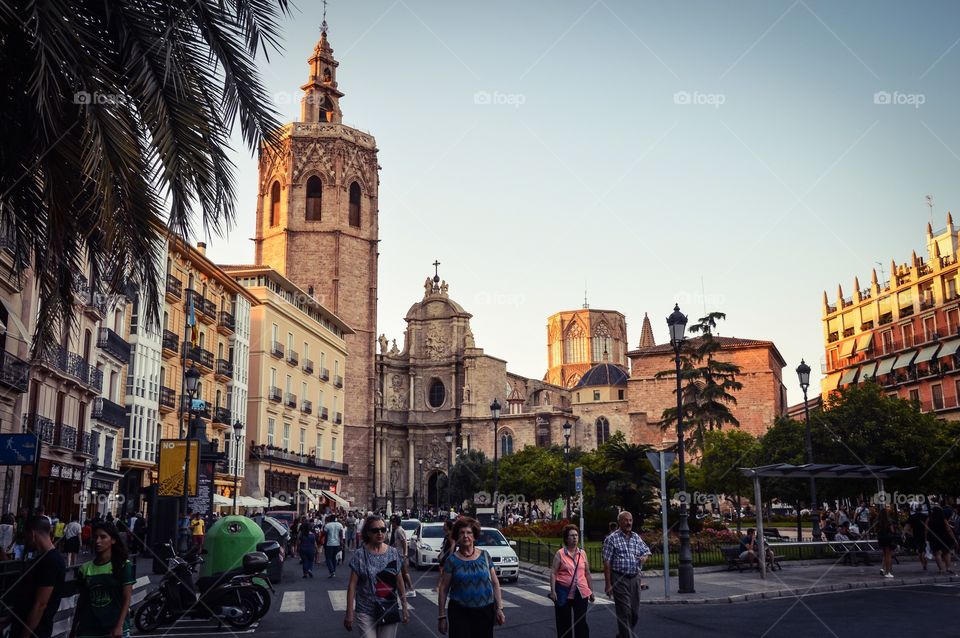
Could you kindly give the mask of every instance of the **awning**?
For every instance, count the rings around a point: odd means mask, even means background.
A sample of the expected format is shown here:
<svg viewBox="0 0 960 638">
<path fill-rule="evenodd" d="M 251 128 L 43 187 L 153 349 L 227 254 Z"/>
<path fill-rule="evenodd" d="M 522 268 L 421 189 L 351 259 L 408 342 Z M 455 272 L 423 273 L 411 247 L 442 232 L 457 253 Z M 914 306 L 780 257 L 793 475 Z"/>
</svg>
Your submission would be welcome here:
<svg viewBox="0 0 960 638">
<path fill-rule="evenodd" d="M 342 507 L 346 508 L 350 508 L 350 503 L 335 493 L 327 490 L 320 490 L 324 497 L 335 502 Z"/>
<path fill-rule="evenodd" d="M 303 488 L 299 489 L 299 493 L 311 503 L 315 506 L 318 505 L 318 500 L 316 496 L 311 492 L 313 491 Z"/>
<path fill-rule="evenodd" d="M 6 310 L 8 315 L 8 321 L 12 322 L 20 336 L 19 338 L 29 347 L 32 347 L 32 333 L 29 332 L 19 317 L 20 311 L 15 309 L 4 299 L 0 298 L 0 302 Z M 7 329 L 8 333 L 10 332 L 8 324 Z"/>
<path fill-rule="evenodd" d="M 934 343 L 923 348 L 919 353 L 913 364 L 918 364 L 930 361 L 933 357 L 935 352 L 940 348 L 941 344 L 938 343 Z"/>
<path fill-rule="evenodd" d="M 943 345 L 943 347 L 938 354 L 938 358 L 946 357 L 955 354 L 960 347 L 960 339 L 955 339 L 945 342 Z"/>
<path fill-rule="evenodd" d="M 216 506 L 232 506 L 233 502 L 231 499 L 219 494 L 213 494 L 213 504 Z"/>
<path fill-rule="evenodd" d="M 865 351 L 869 349 L 872 343 L 873 335 L 872 331 L 871 333 L 863 334 L 859 337 L 858 336 L 855 352 L 860 353 Z"/>
<path fill-rule="evenodd" d="M 916 354 L 916 351 L 913 351 L 899 355 L 895 363 L 892 368 L 893 370 L 897 370 L 905 368 L 909 366 L 912 362 Z"/>
<path fill-rule="evenodd" d="M 890 373 L 893 367 L 896 357 L 888 357 L 878 362 L 876 371 L 874 376 L 877 377 L 885 375 Z"/>
<path fill-rule="evenodd" d="M 238 505 L 245 507 L 264 508 L 268 506 L 266 501 L 256 498 L 249 496 L 239 496 L 238 499 Z"/>
<path fill-rule="evenodd" d="M 861 383 L 870 379 L 874 379 L 874 372 L 877 366 L 877 362 L 872 362 L 863 366 L 861 370 L 860 379 Z"/>
<path fill-rule="evenodd" d="M 824 395 L 827 393 L 836 389 L 840 376 L 840 372 L 836 372 L 828 375 L 823 379 L 821 386 L 821 391 Z"/>
<path fill-rule="evenodd" d="M 855 366 L 845 371 L 841 377 L 839 384 L 840 386 L 844 386 L 853 383 L 857 375 L 859 368 Z"/>
<path fill-rule="evenodd" d="M 846 341 L 841 348 L 840 355 L 842 357 L 849 357 L 853 355 L 854 348 L 856 341 L 852 339 Z"/>
</svg>

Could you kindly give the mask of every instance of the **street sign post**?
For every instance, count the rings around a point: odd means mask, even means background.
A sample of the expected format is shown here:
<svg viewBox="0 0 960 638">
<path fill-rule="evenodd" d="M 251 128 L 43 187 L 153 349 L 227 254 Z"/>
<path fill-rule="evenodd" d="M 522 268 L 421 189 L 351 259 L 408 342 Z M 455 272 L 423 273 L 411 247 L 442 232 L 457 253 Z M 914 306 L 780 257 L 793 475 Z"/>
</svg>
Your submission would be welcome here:
<svg viewBox="0 0 960 638">
<path fill-rule="evenodd" d="M 38 437 L 32 433 L 17 433 L 15 434 L 0 434 L 0 465 L 29 465 L 34 463 L 37 455 L 37 449 Z"/>
<path fill-rule="evenodd" d="M 667 493 L 666 482 L 666 470 L 673 464 L 676 453 L 660 451 L 656 452 L 651 451 L 646 453 L 648 460 L 660 477 L 662 531 L 663 555 L 663 573 L 665 598 L 669 598 L 669 554 Z"/>
</svg>

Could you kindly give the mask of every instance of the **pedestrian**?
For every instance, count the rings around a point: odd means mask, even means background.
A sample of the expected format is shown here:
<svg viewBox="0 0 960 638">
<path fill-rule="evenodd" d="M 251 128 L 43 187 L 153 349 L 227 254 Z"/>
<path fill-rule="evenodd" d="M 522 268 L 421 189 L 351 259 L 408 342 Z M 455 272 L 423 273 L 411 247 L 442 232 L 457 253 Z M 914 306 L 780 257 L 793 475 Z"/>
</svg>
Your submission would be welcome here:
<svg viewBox="0 0 960 638">
<path fill-rule="evenodd" d="M 14 544 L 16 527 L 15 523 L 15 519 L 12 513 L 5 513 L 0 520 L 0 562 L 14 558 Z"/>
<path fill-rule="evenodd" d="M 298 547 L 302 566 L 303 578 L 312 578 L 313 574 L 312 570 L 316 559 L 317 547 L 317 536 L 312 525 L 302 524 L 300 530 Z"/>
<path fill-rule="evenodd" d="M 332 514 L 327 516 L 323 530 L 324 538 L 324 551 L 325 561 L 329 574 L 329 578 L 334 578 L 336 574 L 337 559 L 337 555 L 341 550 L 343 539 L 343 528 L 342 524 L 338 522 L 335 515 Z"/>
<path fill-rule="evenodd" d="M 7 625 L 11 626 L 9 638 L 52 638 L 54 617 L 59 609 L 63 593 L 66 567 L 63 557 L 53 544 L 50 521 L 46 516 L 34 516 L 25 522 L 22 533 L 26 551 L 32 552 L 33 556 L 26 566 L 15 587 L 10 589 L 8 602 L 10 615 L 0 619 L 0 634 Z"/>
<path fill-rule="evenodd" d="M 384 519 L 378 515 L 368 515 L 362 526 L 362 544 L 352 556 L 349 563 L 350 573 L 347 594 L 347 605 L 343 626 L 351 632 L 355 622 L 363 638 L 395 638 L 397 631 L 399 621 L 405 624 L 410 620 L 403 579 L 400 574 L 400 557 L 397 551 L 385 542 L 387 529 Z"/>
<path fill-rule="evenodd" d="M 130 638 L 130 621 L 129 612 L 135 580 L 133 566 L 129 560 L 127 547 L 116 526 L 112 522 L 102 521 L 93 526 L 93 542 L 95 557 L 81 566 L 78 571 L 78 599 L 69 638 Z"/>
<path fill-rule="evenodd" d="M 399 553 L 401 562 L 401 574 L 404 580 L 406 593 L 408 597 L 414 597 L 416 593 L 412 580 L 408 570 L 408 542 L 405 531 L 401 525 L 401 518 L 397 513 L 391 517 L 391 527 L 389 543 Z"/>
<path fill-rule="evenodd" d="M 439 612 L 438 621 L 438 631 L 442 634 L 449 632 L 451 638 L 492 638 L 494 623 L 502 626 L 505 622 L 501 590 L 490 555 L 475 545 L 476 539 L 480 536 L 481 528 L 476 519 L 465 517 L 454 522 L 452 532 L 457 541 L 457 550 L 448 557 L 441 572 L 438 599 Z M 449 608 L 445 605 L 449 595 Z"/>
<path fill-rule="evenodd" d="M 861 501 L 860 504 L 855 513 L 855 517 L 859 533 L 863 539 L 869 538 L 870 529 L 871 513 L 869 506 L 865 501 Z"/>
<path fill-rule="evenodd" d="M 633 627 L 637 624 L 640 596 L 639 575 L 643 564 L 650 556 L 650 550 L 637 533 L 632 531 L 633 518 L 630 512 L 622 511 L 618 517 L 618 530 L 605 538 L 602 553 L 604 563 L 605 593 L 613 598 L 618 625 L 618 638 L 631 638 Z"/>
<path fill-rule="evenodd" d="M 882 558 L 881 573 L 886 578 L 893 578 L 892 569 L 893 554 L 900 542 L 901 537 L 893 518 L 890 514 L 887 507 L 884 506 L 879 509 L 875 530 L 879 546 L 882 551 Z"/>
<path fill-rule="evenodd" d="M 918 554 L 920 562 L 924 571 L 928 569 L 927 549 L 926 516 L 918 507 L 914 506 L 910 514 L 904 527 L 904 533 L 905 547 Z"/>
<path fill-rule="evenodd" d="M 78 555 L 80 550 L 80 537 L 82 530 L 76 516 L 72 516 L 70 521 L 66 526 L 64 530 L 64 552 L 66 555 L 66 561 L 67 567 L 71 567 L 76 564 Z"/>
<path fill-rule="evenodd" d="M 935 505 L 931 510 L 926 523 L 926 537 L 931 551 L 940 573 L 946 572 L 952 574 L 951 565 L 951 552 L 957 549 L 957 541 L 951 526 L 947 523 L 943 509 L 940 505 Z"/>
<path fill-rule="evenodd" d="M 356 549 L 357 544 L 356 540 L 357 536 L 357 519 L 353 511 L 347 513 L 346 522 L 346 549 L 351 550 Z"/>
<path fill-rule="evenodd" d="M 576 525 L 568 524 L 562 530 L 563 547 L 556 553 L 552 568 L 549 597 L 555 602 L 555 618 L 558 638 L 589 638 L 589 629 L 586 619 L 588 603 L 595 600 L 590 584 L 590 570 L 586 552 L 578 547 L 579 531 Z"/>
<path fill-rule="evenodd" d="M 190 528 L 193 544 L 199 547 L 202 547 L 205 533 L 205 522 L 199 513 L 194 513 L 191 521 L 190 522 Z"/>
</svg>

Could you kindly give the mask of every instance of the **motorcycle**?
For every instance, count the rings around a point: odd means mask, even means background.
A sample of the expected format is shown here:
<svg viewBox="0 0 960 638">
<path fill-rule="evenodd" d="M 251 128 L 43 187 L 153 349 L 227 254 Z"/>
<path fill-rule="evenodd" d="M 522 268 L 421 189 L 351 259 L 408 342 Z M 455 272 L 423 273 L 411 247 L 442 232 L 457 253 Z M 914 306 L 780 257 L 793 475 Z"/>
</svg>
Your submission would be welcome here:
<svg viewBox="0 0 960 638">
<path fill-rule="evenodd" d="M 254 581 L 266 571 L 269 560 L 263 552 L 251 552 L 243 556 L 241 568 L 213 576 L 203 577 L 194 582 L 193 573 L 198 565 L 204 561 L 200 553 L 178 557 L 171 547 L 172 556 L 167 562 L 167 570 L 157 589 L 148 595 L 140 605 L 134 617 L 135 624 L 140 632 L 151 632 L 162 625 L 171 624 L 184 617 L 215 618 L 220 628 L 225 623 L 239 629 L 246 628 L 264 615 L 269 608 L 270 598 L 265 587 Z"/>
</svg>

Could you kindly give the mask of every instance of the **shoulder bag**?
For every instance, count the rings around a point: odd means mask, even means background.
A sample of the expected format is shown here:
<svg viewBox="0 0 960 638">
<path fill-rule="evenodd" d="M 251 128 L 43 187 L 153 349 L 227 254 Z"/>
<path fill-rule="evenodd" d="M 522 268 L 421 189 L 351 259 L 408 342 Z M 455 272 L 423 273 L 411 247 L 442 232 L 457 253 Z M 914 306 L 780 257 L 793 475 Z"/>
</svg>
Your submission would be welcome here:
<svg viewBox="0 0 960 638">
<path fill-rule="evenodd" d="M 580 551 L 578 549 L 571 582 L 569 586 L 561 585 L 558 581 L 555 585 L 556 593 L 556 606 L 564 606 L 567 602 L 570 593 L 577 583 L 577 577 L 576 573 L 578 568 L 580 557 Z M 561 548 L 560 552 L 564 552 L 565 550 Z"/>
<path fill-rule="evenodd" d="M 395 588 L 382 580 L 379 575 L 387 570 L 372 575 L 368 549 L 363 548 L 366 565 L 366 571 L 371 580 L 371 586 L 374 594 L 373 615 L 375 623 L 379 626 L 399 623 L 402 619 L 399 599 Z M 395 579 L 398 574 L 390 574 Z M 387 548 L 388 553 L 391 548 Z"/>
</svg>

